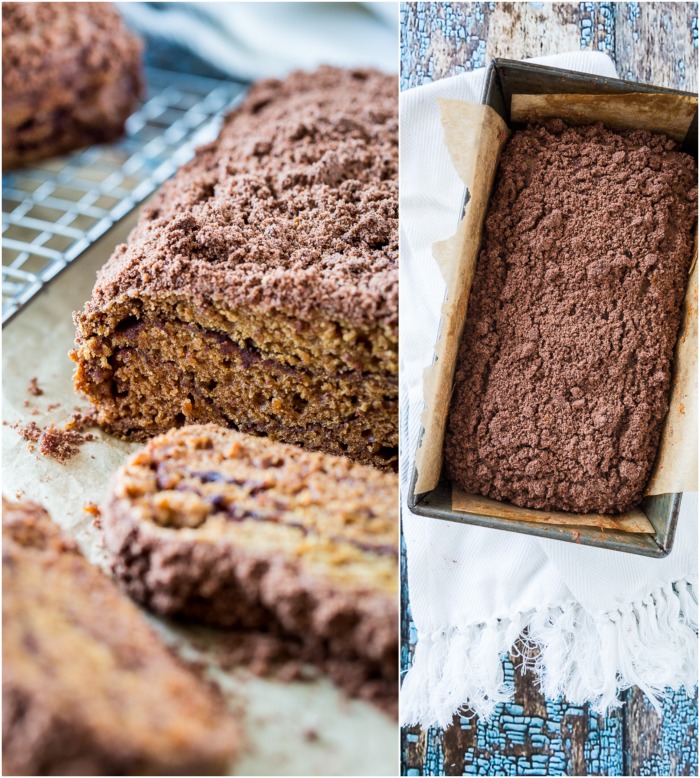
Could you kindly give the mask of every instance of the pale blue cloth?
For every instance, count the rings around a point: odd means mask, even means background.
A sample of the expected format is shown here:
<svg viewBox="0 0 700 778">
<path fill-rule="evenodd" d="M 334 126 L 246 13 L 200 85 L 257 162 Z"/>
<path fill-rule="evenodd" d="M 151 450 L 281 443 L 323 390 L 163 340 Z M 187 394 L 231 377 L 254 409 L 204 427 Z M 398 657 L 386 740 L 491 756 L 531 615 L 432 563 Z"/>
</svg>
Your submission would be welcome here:
<svg viewBox="0 0 700 778">
<path fill-rule="evenodd" d="M 391 74 L 398 71 L 398 3 L 206 3 L 132 3 L 125 2 L 117 4 L 132 29 L 162 43 L 170 41 L 191 52 L 220 71 L 236 78 L 251 81 L 265 77 L 280 77 L 295 69 L 311 70 L 322 64 L 341 66 L 373 66 Z"/>
</svg>

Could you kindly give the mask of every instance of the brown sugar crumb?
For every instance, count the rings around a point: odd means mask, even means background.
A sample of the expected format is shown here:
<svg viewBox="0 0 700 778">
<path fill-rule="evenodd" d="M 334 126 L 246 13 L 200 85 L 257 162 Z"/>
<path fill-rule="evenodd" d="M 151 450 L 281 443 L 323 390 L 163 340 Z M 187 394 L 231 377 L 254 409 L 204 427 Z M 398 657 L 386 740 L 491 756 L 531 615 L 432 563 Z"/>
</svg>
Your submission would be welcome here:
<svg viewBox="0 0 700 778">
<path fill-rule="evenodd" d="M 51 457 L 63 465 L 72 457 L 76 455 L 81 445 L 98 438 L 91 432 L 83 432 L 84 428 L 95 424 L 92 410 L 84 410 L 76 406 L 74 411 L 62 428 L 52 423 L 43 429 L 33 420 L 24 425 L 19 422 L 10 425 L 22 439 L 29 443 L 29 451 L 33 453 L 35 449 L 33 443 L 39 443 L 39 453 Z M 52 410 L 58 407 L 61 403 L 52 403 L 47 410 Z M 31 413 L 34 417 L 40 412 L 37 408 L 32 408 Z"/>
<path fill-rule="evenodd" d="M 82 432 L 87 426 L 97 426 L 97 413 L 95 408 L 84 409 L 79 406 L 75 406 L 73 412 L 65 425 L 65 429 L 77 432 Z M 86 439 L 91 440 L 96 437 L 92 435 Z"/>
<path fill-rule="evenodd" d="M 50 403 L 47 407 L 47 412 L 50 412 L 60 407 L 62 403 L 58 402 L 54 402 L 56 403 Z"/>
<path fill-rule="evenodd" d="M 44 394 L 44 390 L 39 387 L 37 377 L 31 377 L 27 388 L 27 392 L 31 395 L 36 396 L 40 396 Z"/>
<path fill-rule="evenodd" d="M 503 151 L 487 217 L 456 365 L 454 388 L 445 439 L 445 466 L 450 479 L 466 491 L 530 508 L 616 514 L 633 508 L 642 498 L 656 454 L 669 403 L 673 355 L 693 251 L 694 225 L 697 218 L 697 165 L 667 137 L 642 131 L 613 132 L 600 125 L 573 128 L 557 120 L 515 132 Z"/>
<path fill-rule="evenodd" d="M 93 502 L 89 502 L 83 507 L 83 511 L 94 517 L 92 521 L 92 526 L 98 529 L 102 529 L 101 516 L 101 512 L 98 506 Z"/>
<path fill-rule="evenodd" d="M 39 439 L 39 450 L 42 455 L 49 456 L 56 459 L 59 463 L 63 464 L 78 453 L 80 445 L 86 441 L 88 438 L 80 433 L 60 428 L 51 422 L 43 431 Z"/>
<path fill-rule="evenodd" d="M 17 500 L 20 500 L 24 495 L 24 490 L 22 489 L 20 489 L 16 491 L 15 496 Z"/>
<path fill-rule="evenodd" d="M 19 436 L 24 440 L 28 442 L 38 442 L 42 432 L 42 429 L 33 421 L 29 421 L 25 426 L 18 422 L 9 426 L 19 434 Z"/>
<path fill-rule="evenodd" d="M 34 443 L 39 443 L 39 453 L 45 456 L 49 456 L 57 460 L 62 465 L 79 452 L 80 445 L 86 442 L 95 440 L 96 436 L 91 433 L 82 433 L 68 426 L 76 415 L 75 413 L 63 429 L 52 423 L 43 429 L 33 421 L 23 424 L 19 422 L 9 425 L 18 433 L 21 438 L 29 443 L 28 449 L 32 454 L 35 450 Z M 79 422 L 79 429 L 83 429 L 88 424 L 87 417 L 81 416 Z"/>
</svg>

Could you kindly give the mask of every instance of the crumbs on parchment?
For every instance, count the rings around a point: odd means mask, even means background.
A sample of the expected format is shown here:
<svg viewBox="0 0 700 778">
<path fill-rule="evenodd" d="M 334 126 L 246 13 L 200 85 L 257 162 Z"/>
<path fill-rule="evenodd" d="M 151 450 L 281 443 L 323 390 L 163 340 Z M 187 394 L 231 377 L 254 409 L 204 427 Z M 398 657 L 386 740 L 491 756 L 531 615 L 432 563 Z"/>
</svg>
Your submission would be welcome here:
<svg viewBox="0 0 700 778">
<path fill-rule="evenodd" d="M 34 421 L 30 421 L 24 425 L 18 422 L 10 425 L 19 435 L 24 440 L 28 442 L 38 442 L 42 432 L 42 429 Z"/>
<path fill-rule="evenodd" d="M 83 511 L 95 517 L 99 517 L 101 514 L 100 508 L 95 503 L 90 501 L 83 507 Z"/>
<path fill-rule="evenodd" d="M 65 425 L 65 429 L 74 431 L 81 432 L 87 427 L 92 426 L 96 426 L 97 410 L 93 407 L 86 410 L 78 406 L 74 406 L 74 410 L 69 419 Z M 92 437 L 88 439 L 94 439 L 94 435 Z"/>
<path fill-rule="evenodd" d="M 79 452 L 80 445 L 89 440 L 93 440 L 95 436 L 91 434 L 82 435 L 84 434 L 68 429 L 64 429 L 57 427 L 54 423 L 50 423 L 42 432 L 39 441 L 39 450 L 42 455 L 49 456 L 56 459 L 59 463 L 63 464 Z"/>
<path fill-rule="evenodd" d="M 90 424 L 90 413 L 86 414 L 80 411 L 76 411 L 62 429 L 52 422 L 43 429 L 32 420 L 24 424 L 17 422 L 10 425 L 29 445 L 29 451 L 33 453 L 36 449 L 35 443 L 39 445 L 39 453 L 45 456 L 49 456 L 57 460 L 60 464 L 64 464 L 79 452 L 79 447 L 85 442 L 95 440 L 96 436 L 91 433 L 82 433 L 83 429 Z"/>
<path fill-rule="evenodd" d="M 96 529 L 101 529 L 101 511 L 98 505 L 93 502 L 89 502 L 83 506 L 83 511 L 87 513 L 93 517 L 92 524 Z"/>
<path fill-rule="evenodd" d="M 37 376 L 30 378 L 29 383 L 27 388 L 27 392 L 31 395 L 35 396 L 39 396 L 44 394 L 44 390 L 39 387 Z"/>
</svg>

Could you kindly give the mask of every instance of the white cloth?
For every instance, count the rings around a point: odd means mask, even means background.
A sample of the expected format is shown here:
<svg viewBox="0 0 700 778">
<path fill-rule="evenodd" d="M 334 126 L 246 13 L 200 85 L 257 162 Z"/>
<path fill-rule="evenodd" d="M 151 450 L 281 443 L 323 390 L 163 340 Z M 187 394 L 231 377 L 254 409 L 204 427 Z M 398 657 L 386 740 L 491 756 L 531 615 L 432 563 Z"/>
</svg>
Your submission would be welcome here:
<svg viewBox="0 0 700 778">
<path fill-rule="evenodd" d="M 455 233 L 464 188 L 453 167 L 443 141 L 436 97 L 480 101 L 485 71 L 479 70 L 409 90 L 401 95 L 401 130 L 400 191 L 401 233 L 400 294 L 401 423 L 402 441 L 401 480 L 410 605 L 418 636 L 414 662 L 402 684 L 401 717 L 404 724 L 448 726 L 456 710 L 468 705 L 480 716 L 490 717 L 497 702 L 512 699 L 512 690 L 504 682 L 500 657 L 525 630 L 527 640 L 539 647 L 538 659 L 522 658 L 537 671 L 544 693 L 554 698 L 564 695 L 574 704 L 590 702 L 599 712 L 617 704 L 619 690 L 638 684 L 654 701 L 667 687 L 692 689 L 697 680 L 697 494 L 684 494 L 673 553 L 660 560 L 415 516 L 405 506 L 420 425 L 423 368 L 431 363 L 445 286 L 430 253 L 432 244 Z M 604 54 L 577 52 L 532 61 L 600 75 L 617 76 L 612 61 Z"/>
<path fill-rule="evenodd" d="M 229 75 L 250 81 L 265 77 L 281 77 L 295 69 L 311 70 L 322 64 L 341 66 L 372 66 L 389 73 L 398 71 L 398 3 L 344 3 L 324 2 L 278 3 L 233 2 L 159 3 L 123 2 L 118 5 L 130 26 L 141 33 L 176 42 Z"/>
</svg>

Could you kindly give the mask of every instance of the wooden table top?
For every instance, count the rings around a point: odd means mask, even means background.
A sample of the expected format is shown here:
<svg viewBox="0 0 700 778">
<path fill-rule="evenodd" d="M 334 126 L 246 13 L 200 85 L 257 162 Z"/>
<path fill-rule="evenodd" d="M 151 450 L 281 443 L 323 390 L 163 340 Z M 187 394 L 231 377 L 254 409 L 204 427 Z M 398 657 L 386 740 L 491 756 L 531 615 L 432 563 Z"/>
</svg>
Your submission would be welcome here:
<svg viewBox="0 0 700 778">
<path fill-rule="evenodd" d="M 515 672 L 510 657 L 503 665 L 515 684 L 515 701 L 498 707 L 498 715 L 489 723 L 458 715 L 448 730 L 407 728 L 402 731 L 402 773 L 415 775 L 698 775 L 698 700 L 683 693 L 670 693 L 660 717 L 637 688 L 623 694 L 624 705 L 605 716 L 596 715 L 585 706 L 573 706 L 562 700 L 547 700 L 536 687 L 531 676 Z M 698 4 L 686 2 L 648 3 L 607 2 L 553 3 L 417 3 L 401 4 L 401 89 L 486 66 L 492 57 L 524 58 L 577 50 L 603 51 L 612 57 L 622 78 L 697 92 L 698 77 Z M 410 666 L 415 636 L 403 581 L 402 670 Z"/>
</svg>

